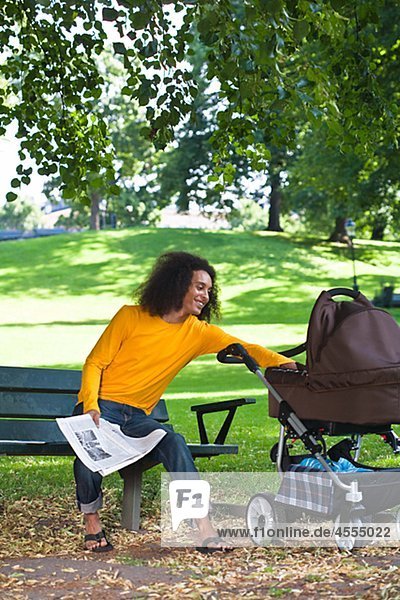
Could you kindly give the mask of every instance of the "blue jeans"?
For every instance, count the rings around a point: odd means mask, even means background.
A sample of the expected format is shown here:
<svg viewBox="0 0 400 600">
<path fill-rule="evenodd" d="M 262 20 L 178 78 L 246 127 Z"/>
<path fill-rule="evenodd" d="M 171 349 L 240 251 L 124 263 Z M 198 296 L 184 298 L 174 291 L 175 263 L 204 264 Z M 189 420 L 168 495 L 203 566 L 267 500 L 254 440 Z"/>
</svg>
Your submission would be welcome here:
<svg viewBox="0 0 400 600">
<path fill-rule="evenodd" d="M 183 436 L 172 431 L 149 416 L 141 409 L 127 405 L 107 400 L 99 400 L 99 406 L 102 418 L 112 423 L 120 426 L 123 433 L 131 437 L 142 437 L 157 429 L 161 429 L 167 432 L 166 434 L 153 450 L 146 456 L 156 463 L 162 463 L 167 471 L 171 473 L 197 473 L 192 456 Z M 99 473 L 93 472 L 84 465 L 77 457 L 74 463 L 74 471 L 78 508 L 84 513 L 94 513 L 102 507 L 102 493 L 101 489 L 102 477 Z M 77 404 L 72 415 L 82 414 L 83 404 Z"/>
</svg>

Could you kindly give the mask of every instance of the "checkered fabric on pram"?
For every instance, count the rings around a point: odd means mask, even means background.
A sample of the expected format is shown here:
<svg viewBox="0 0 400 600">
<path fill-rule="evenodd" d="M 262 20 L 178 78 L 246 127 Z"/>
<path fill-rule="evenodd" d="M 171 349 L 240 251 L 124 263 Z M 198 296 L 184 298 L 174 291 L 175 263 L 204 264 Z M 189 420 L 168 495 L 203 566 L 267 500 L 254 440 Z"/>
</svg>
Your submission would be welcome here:
<svg viewBox="0 0 400 600">
<path fill-rule="evenodd" d="M 316 512 L 327 515 L 331 514 L 333 506 L 333 497 L 334 485 L 332 480 L 329 476 L 313 472 L 295 472 L 287 471 L 284 475 L 278 492 L 274 500 L 280 503 L 298 508 Z"/>
</svg>

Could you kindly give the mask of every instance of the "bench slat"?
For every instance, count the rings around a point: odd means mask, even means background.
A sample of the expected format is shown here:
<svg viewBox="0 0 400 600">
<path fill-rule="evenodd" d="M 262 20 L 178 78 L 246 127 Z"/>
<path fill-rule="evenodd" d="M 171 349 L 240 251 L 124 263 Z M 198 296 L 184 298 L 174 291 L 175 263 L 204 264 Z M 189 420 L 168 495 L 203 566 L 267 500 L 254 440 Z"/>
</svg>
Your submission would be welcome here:
<svg viewBox="0 0 400 600">
<path fill-rule="evenodd" d="M 238 445 L 220 444 L 190 444 L 189 442 L 188 446 L 191 451 L 193 457 L 206 457 L 222 455 L 229 454 L 238 454 Z"/>
<path fill-rule="evenodd" d="M 63 417 L 71 415 L 77 400 L 76 394 L 59 394 L 40 392 L 0 391 L 0 417 L 31 418 L 39 418 L 37 419 Z"/>
<path fill-rule="evenodd" d="M 7 367 L 0 367 L 0 390 L 38 390 L 36 391 L 46 390 L 63 391 L 71 393 L 76 393 L 80 390 L 81 376 L 81 371 L 77 370 L 48 369 L 40 368 Z"/>
<path fill-rule="evenodd" d="M 74 454 L 72 449 L 67 442 L 60 442 L 36 443 L 25 441 L 17 444 L 0 441 L 0 455 L 17 456 L 71 456 Z M 238 446 L 232 445 L 217 445 L 211 444 L 207 449 L 197 444 L 188 444 L 190 450 L 194 458 L 209 457 L 223 455 L 234 455 L 238 454 Z M 145 466 L 146 456 L 138 462 L 144 469 L 148 468 Z M 153 466 L 154 462 L 150 464 Z"/>
<path fill-rule="evenodd" d="M 17 445 L 0 441 L 0 459 L 1 455 L 14 456 L 73 456 L 73 450 L 67 442 L 63 443 L 49 443 L 43 444 L 21 443 Z"/>
<path fill-rule="evenodd" d="M 55 447 L 62 447 L 64 454 L 72 454 L 69 445 L 55 422 L 50 420 L 44 421 L 38 420 L 32 421 L 20 419 L 5 419 L 0 421 L 0 453 L 13 454 L 11 455 L 28 454 L 51 455 Z M 188 444 L 192 454 L 195 457 L 216 456 L 222 454 L 237 454 L 238 450 L 238 445 L 218 444 Z"/>
<path fill-rule="evenodd" d="M 4 419 L 0 421 L 0 439 L 2 442 L 6 441 L 17 442 L 15 441 L 28 442 L 35 442 L 68 443 L 55 421 L 47 420 L 38 420 L 8 419 Z"/>
</svg>

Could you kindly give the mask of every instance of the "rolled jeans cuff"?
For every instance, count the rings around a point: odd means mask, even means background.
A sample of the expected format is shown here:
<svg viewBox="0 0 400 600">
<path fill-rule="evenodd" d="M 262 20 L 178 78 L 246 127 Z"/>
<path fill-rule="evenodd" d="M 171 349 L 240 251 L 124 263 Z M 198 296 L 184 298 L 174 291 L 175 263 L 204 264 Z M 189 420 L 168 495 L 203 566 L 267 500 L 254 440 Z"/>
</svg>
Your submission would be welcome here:
<svg viewBox="0 0 400 600">
<path fill-rule="evenodd" d="M 78 508 L 82 513 L 86 514 L 90 513 L 94 513 L 101 509 L 103 505 L 103 499 L 101 494 L 98 498 L 97 498 L 92 502 L 86 504 L 78 502 Z"/>
</svg>

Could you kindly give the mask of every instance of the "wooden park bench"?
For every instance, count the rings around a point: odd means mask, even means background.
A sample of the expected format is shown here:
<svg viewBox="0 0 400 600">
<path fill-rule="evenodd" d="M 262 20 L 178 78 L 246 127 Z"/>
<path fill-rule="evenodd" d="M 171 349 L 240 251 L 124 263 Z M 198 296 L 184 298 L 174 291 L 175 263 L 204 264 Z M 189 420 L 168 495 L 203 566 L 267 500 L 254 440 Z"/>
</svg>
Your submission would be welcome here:
<svg viewBox="0 0 400 600">
<path fill-rule="evenodd" d="M 400 307 L 400 293 L 395 291 L 394 286 L 390 285 L 382 287 L 380 294 L 375 295 L 373 300 L 373 304 L 378 307 L 389 308 L 396 308 Z"/>
<path fill-rule="evenodd" d="M 81 372 L 76 370 L 67 370 L 36 368 L 0 367 L 0 455 L 19 456 L 23 455 L 36 456 L 73 456 L 73 452 L 57 425 L 55 418 L 71 416 L 75 403 L 81 380 Z M 194 458 L 238 453 L 238 445 L 224 443 L 238 406 L 255 403 L 255 399 L 247 398 L 191 406 L 191 410 L 196 412 L 199 431 L 200 442 L 188 444 Z M 122 526 L 131 530 L 138 530 L 140 522 L 141 490 L 143 472 L 156 465 L 146 457 L 120 471 L 124 481 L 122 513 Z M 204 421 L 204 414 L 228 411 L 225 419 L 214 441 L 210 443 Z M 155 419 L 169 426 L 169 417 L 165 401 L 161 399 L 152 414 Z"/>
</svg>

